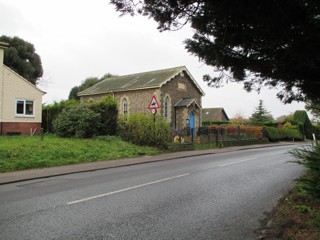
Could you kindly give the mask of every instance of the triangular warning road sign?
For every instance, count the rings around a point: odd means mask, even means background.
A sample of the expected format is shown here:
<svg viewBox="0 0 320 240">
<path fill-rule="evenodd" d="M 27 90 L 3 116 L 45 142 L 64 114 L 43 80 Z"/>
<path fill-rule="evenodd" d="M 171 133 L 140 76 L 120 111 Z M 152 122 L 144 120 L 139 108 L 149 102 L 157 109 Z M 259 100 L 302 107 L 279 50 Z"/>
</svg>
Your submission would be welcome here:
<svg viewBox="0 0 320 240">
<path fill-rule="evenodd" d="M 150 109 L 156 109 L 160 108 L 160 106 L 158 102 L 157 101 L 156 97 L 154 96 L 153 96 L 149 104 L 148 109 L 152 110 Z"/>
</svg>

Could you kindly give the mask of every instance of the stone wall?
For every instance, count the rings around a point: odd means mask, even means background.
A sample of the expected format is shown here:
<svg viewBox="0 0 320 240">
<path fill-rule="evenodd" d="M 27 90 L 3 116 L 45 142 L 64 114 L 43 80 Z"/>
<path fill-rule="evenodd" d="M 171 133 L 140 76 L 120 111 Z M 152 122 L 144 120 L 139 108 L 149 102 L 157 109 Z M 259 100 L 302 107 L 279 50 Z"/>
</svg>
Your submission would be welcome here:
<svg viewBox="0 0 320 240">
<path fill-rule="evenodd" d="M 123 109 L 122 102 L 123 104 L 123 100 L 125 97 L 128 103 L 128 113 L 142 113 L 147 114 L 151 112 L 148 108 L 148 107 L 153 96 L 156 96 L 157 100 L 159 99 L 159 89 L 142 89 L 140 90 L 129 91 L 123 92 L 119 92 L 115 93 L 115 98 L 118 104 L 119 114 L 123 114 Z M 162 105 L 159 102 L 160 106 Z"/>
<path fill-rule="evenodd" d="M 201 110 L 196 106 L 194 110 L 191 105 L 188 109 L 180 108 L 175 109 L 174 106 L 180 99 L 185 98 L 194 98 L 201 107 L 202 103 L 202 95 L 191 79 L 185 74 L 180 74 L 175 77 L 170 81 L 163 85 L 161 88 L 160 105 L 164 107 L 165 96 L 169 96 L 171 100 L 171 120 L 170 122 L 172 127 L 181 128 L 186 127 L 186 121 L 187 115 L 189 115 L 191 111 L 195 112 L 196 127 L 200 126 L 201 120 Z M 164 108 L 161 108 L 160 114 L 164 116 Z"/>
</svg>

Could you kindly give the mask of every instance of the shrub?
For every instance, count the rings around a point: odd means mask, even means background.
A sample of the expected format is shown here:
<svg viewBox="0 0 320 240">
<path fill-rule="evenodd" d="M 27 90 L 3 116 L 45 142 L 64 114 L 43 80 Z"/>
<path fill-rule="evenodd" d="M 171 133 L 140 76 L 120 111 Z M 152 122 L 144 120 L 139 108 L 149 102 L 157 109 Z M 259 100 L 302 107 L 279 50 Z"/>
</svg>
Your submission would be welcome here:
<svg viewBox="0 0 320 240">
<path fill-rule="evenodd" d="M 97 127 L 97 132 L 101 135 L 114 135 L 116 134 L 117 126 L 117 117 L 118 115 L 117 102 L 109 96 L 108 96 L 98 100 L 86 102 L 83 104 L 86 106 L 91 110 L 92 110 L 96 113 L 100 114 L 100 119 L 101 119 L 100 123 Z"/>
<path fill-rule="evenodd" d="M 101 124 L 101 119 L 100 114 L 96 113 L 93 111 L 81 105 L 79 105 L 71 108 L 65 109 L 57 116 L 53 122 L 54 131 L 58 136 L 65 137 L 71 137 L 88 138 L 98 134 L 97 130 L 100 127 L 96 128 Z"/>
<path fill-rule="evenodd" d="M 300 128 L 296 125 L 292 124 L 292 122 L 285 122 L 283 126 L 283 128 L 288 129 L 297 129 Z"/>
<path fill-rule="evenodd" d="M 88 137 L 96 135 L 115 135 L 117 127 L 117 114 L 118 116 L 117 104 L 115 100 L 108 96 L 100 100 L 88 101 L 79 103 L 75 100 L 62 101 L 59 103 L 55 102 L 54 104 L 43 107 L 42 115 L 43 117 L 43 126 L 47 132 L 55 133 L 60 136 L 69 137 Z M 77 116 L 77 110 L 82 115 Z M 91 129 L 84 129 L 89 125 Z M 92 118 L 88 115 L 93 113 Z M 96 122 L 99 117 L 99 122 Z M 64 129 L 65 133 L 61 131 Z M 86 121 L 92 121 L 90 122 L 84 122 Z"/>
<path fill-rule="evenodd" d="M 135 144 L 141 145 L 156 146 L 162 146 L 171 139 L 171 130 L 169 125 L 162 116 L 156 116 L 156 118 L 152 115 L 134 114 L 130 114 L 125 121 L 119 122 L 120 131 L 119 133 L 122 138 Z"/>
<path fill-rule="evenodd" d="M 269 140 L 273 142 L 281 140 L 303 140 L 303 136 L 301 132 L 299 130 L 295 129 L 277 128 L 268 127 L 264 127 L 263 129 L 263 133 Z"/>
<path fill-rule="evenodd" d="M 297 129 L 290 129 L 281 128 L 277 129 L 279 137 L 279 140 L 303 140 L 303 134 Z"/>
<path fill-rule="evenodd" d="M 320 139 L 320 126 L 313 126 L 312 132 L 315 134 L 316 138 L 316 139 Z"/>
<path fill-rule="evenodd" d="M 280 139 L 280 137 L 276 128 L 270 127 L 264 127 L 263 130 L 263 135 L 267 137 L 269 140 L 273 142 L 281 140 Z"/>
<path fill-rule="evenodd" d="M 277 127 L 278 123 L 273 121 L 269 121 L 267 122 L 252 122 L 251 124 L 256 126 L 260 126 L 264 127 L 262 126 L 271 127 L 275 127 L 273 128 Z"/>
<path fill-rule="evenodd" d="M 247 138 L 257 138 L 258 136 L 262 131 L 263 127 L 259 126 L 240 126 L 240 132 L 246 133 L 245 134 Z"/>
<path fill-rule="evenodd" d="M 320 200 L 320 145 L 316 143 L 310 146 L 305 146 L 301 148 L 293 150 L 290 153 L 297 159 L 297 163 L 301 164 L 306 167 L 307 171 L 307 175 L 306 175 L 300 179 L 304 183 L 302 186 L 303 189 L 307 191 L 310 195 Z"/>
<path fill-rule="evenodd" d="M 49 105 L 43 105 L 42 108 L 42 128 L 43 128 L 45 132 L 52 133 L 53 133 L 53 122 L 56 117 L 65 109 L 75 106 L 79 104 L 76 100 L 63 100 L 59 102 L 54 102 L 53 104 Z"/>
<path fill-rule="evenodd" d="M 302 110 L 295 111 L 293 118 L 295 122 L 299 123 L 301 132 L 303 132 L 306 136 L 308 139 L 312 139 L 312 125 L 310 120 L 308 116 L 306 111 Z"/>
</svg>

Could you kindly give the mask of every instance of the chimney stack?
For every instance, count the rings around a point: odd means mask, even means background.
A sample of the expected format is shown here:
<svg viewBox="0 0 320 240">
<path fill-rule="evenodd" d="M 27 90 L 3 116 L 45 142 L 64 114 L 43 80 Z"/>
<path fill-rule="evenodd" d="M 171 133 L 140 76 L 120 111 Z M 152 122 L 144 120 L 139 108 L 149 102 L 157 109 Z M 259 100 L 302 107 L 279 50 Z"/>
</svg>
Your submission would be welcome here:
<svg viewBox="0 0 320 240">
<path fill-rule="evenodd" d="M 0 62 L 1 68 L 2 68 L 4 56 L 4 49 L 8 48 L 9 46 L 9 44 L 4 42 L 0 42 Z"/>
</svg>

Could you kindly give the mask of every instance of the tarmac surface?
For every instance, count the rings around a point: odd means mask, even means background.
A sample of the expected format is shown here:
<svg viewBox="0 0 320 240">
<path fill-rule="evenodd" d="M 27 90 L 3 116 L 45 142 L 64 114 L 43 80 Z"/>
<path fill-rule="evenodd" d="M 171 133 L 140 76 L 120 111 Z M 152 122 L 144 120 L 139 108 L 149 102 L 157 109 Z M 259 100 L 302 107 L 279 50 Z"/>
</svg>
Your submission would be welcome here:
<svg viewBox="0 0 320 240">
<path fill-rule="evenodd" d="M 177 152 L 165 153 L 153 156 L 143 156 L 132 158 L 127 158 L 115 160 L 101 161 L 79 164 L 70 165 L 55 167 L 36 169 L 17 171 L 4 173 L 0 173 L 0 185 L 24 181 L 50 177 L 57 176 L 65 175 L 75 173 L 85 172 L 106 169 L 133 165 L 146 163 L 151 162 L 163 161 L 180 158 L 191 157 L 212 154 L 222 153 L 235 151 L 239 151 L 247 149 L 262 148 L 279 146 L 288 145 L 300 145 L 302 142 L 278 142 L 280 143 L 257 144 L 253 145 L 239 146 L 219 148 L 204 150 L 182 151 Z"/>
</svg>

